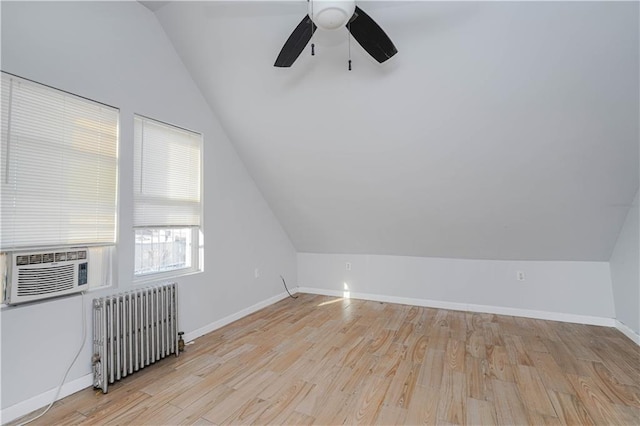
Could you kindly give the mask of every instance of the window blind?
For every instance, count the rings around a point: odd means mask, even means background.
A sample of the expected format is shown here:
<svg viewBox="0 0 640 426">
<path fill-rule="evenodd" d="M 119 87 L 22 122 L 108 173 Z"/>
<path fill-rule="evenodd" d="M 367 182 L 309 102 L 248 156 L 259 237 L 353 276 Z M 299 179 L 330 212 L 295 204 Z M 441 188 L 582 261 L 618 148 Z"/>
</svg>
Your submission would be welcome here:
<svg viewBox="0 0 640 426">
<path fill-rule="evenodd" d="M 134 116 L 134 228 L 193 226 L 200 226 L 201 217 L 201 156 L 202 138 L 200 134 L 140 116 Z"/>
<path fill-rule="evenodd" d="M 86 244 L 115 244 L 116 232 L 118 111 L 114 108 L 2 72 L 1 146 L 0 245 L 1 250 L 47 246 Z"/>
</svg>

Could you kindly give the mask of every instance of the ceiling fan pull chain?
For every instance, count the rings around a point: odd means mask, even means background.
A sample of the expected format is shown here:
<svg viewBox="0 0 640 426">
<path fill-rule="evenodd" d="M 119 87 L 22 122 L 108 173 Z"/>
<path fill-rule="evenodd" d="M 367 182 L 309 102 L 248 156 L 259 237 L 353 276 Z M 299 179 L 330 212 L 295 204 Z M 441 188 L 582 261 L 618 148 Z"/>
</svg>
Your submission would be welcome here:
<svg viewBox="0 0 640 426">
<path fill-rule="evenodd" d="M 315 44 L 313 43 L 314 27 L 314 23 L 313 19 L 314 19 L 313 5 L 313 1 L 312 0 L 310 4 L 311 8 L 310 20 L 311 30 L 311 55 L 315 57 Z M 308 2 L 311 0 L 307 0 Z"/>
<path fill-rule="evenodd" d="M 350 20 L 347 24 L 348 32 L 348 70 L 350 71 L 352 70 L 351 57 L 351 22 Z"/>
</svg>

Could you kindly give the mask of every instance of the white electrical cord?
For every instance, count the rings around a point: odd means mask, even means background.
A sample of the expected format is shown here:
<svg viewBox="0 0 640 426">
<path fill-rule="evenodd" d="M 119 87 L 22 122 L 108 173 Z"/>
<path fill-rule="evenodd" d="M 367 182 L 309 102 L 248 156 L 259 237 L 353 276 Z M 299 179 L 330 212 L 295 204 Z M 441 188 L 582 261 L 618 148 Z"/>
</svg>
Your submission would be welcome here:
<svg viewBox="0 0 640 426">
<path fill-rule="evenodd" d="M 31 419 L 21 423 L 17 426 L 22 426 L 30 423 L 40 418 L 46 414 L 58 398 L 59 394 L 69 372 L 81 353 L 85 343 L 86 337 L 86 320 L 85 309 L 84 292 L 81 292 L 82 310 L 82 327 L 83 325 L 82 343 L 80 347 L 73 360 L 65 372 L 63 377 L 58 387 L 54 397 L 50 404 L 46 408 L 42 413 L 35 417 Z"/>
</svg>

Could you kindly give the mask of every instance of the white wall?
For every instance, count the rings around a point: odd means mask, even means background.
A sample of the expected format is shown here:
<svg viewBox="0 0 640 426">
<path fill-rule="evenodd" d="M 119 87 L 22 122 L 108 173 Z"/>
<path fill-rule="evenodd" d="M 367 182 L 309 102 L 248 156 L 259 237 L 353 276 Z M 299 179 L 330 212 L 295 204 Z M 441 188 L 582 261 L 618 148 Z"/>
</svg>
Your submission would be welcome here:
<svg viewBox="0 0 640 426">
<path fill-rule="evenodd" d="M 138 113 L 204 133 L 204 272 L 178 279 L 180 303 L 180 328 L 189 333 L 284 293 L 279 274 L 294 282 L 296 275 L 296 256 L 294 248 L 246 171 L 216 118 L 193 82 L 153 14 L 137 2 L 8 2 L 2 1 L 2 70 L 120 108 L 119 233 L 116 260 L 116 285 L 111 289 L 90 293 L 85 298 L 84 310 L 90 314 L 90 300 L 97 295 L 131 288 L 133 272 L 132 191 L 133 157 L 132 140 L 133 114 Z M 81 342 L 81 300 L 79 296 L 25 306 L 3 308 L 1 314 L 1 406 L 6 417 L 34 397 L 43 406 L 41 395 L 56 387 Z M 86 379 L 90 371 L 91 346 L 89 329 L 87 343 L 78 361 L 70 373 L 67 381 Z M 260 268 L 260 278 L 254 278 L 255 267 Z"/>
<path fill-rule="evenodd" d="M 158 10 L 159 19 L 200 88 L 230 133 L 238 151 L 300 252 L 347 253 L 477 259 L 608 261 L 638 183 L 639 127 L 639 2 L 581 1 L 364 1 L 358 4 L 383 28 L 400 52 L 380 65 L 351 39 L 352 71 L 347 70 L 348 31 L 315 31 L 316 56 L 310 56 L 309 45 L 291 68 L 272 67 L 282 45 L 307 10 L 304 0 L 288 1 L 174 1 Z"/>
<path fill-rule="evenodd" d="M 449 308 L 511 314 L 590 323 L 613 325 L 614 308 L 608 262 L 588 262 L 494 261 L 367 255 L 335 255 L 298 253 L 298 281 L 301 291 L 309 290 L 333 294 L 341 294 L 347 284 L 352 297 L 359 297 Z M 516 278 L 516 271 L 525 272 L 525 280 L 519 282 Z M 351 271 L 346 271 L 346 262 L 351 262 Z"/>
<path fill-rule="evenodd" d="M 640 335 L 640 240 L 638 193 L 636 195 L 620 233 L 610 260 L 611 277 L 616 311 L 616 319 L 631 329 L 636 335 Z"/>
</svg>

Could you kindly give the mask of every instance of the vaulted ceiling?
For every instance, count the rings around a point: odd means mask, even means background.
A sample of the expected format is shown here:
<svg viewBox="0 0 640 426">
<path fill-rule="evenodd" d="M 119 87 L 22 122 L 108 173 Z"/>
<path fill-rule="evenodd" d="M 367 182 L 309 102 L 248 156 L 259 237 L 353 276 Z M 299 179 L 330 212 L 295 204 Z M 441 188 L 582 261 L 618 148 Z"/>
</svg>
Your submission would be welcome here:
<svg viewBox="0 0 640 426">
<path fill-rule="evenodd" d="M 290 68 L 273 68 L 273 63 L 285 40 L 307 11 L 306 1 L 164 2 L 151 7 L 280 222 L 299 252 L 383 254 L 462 258 L 544 260 L 608 260 L 639 182 L 639 4 L 635 2 L 426 2 L 379 1 L 358 3 L 388 34 L 400 52 L 381 66 L 367 55 L 344 28 L 331 32 L 318 30 L 315 35 L 316 55 L 312 57 L 308 48 Z M 350 49 L 353 71 L 346 69 Z"/>
</svg>

